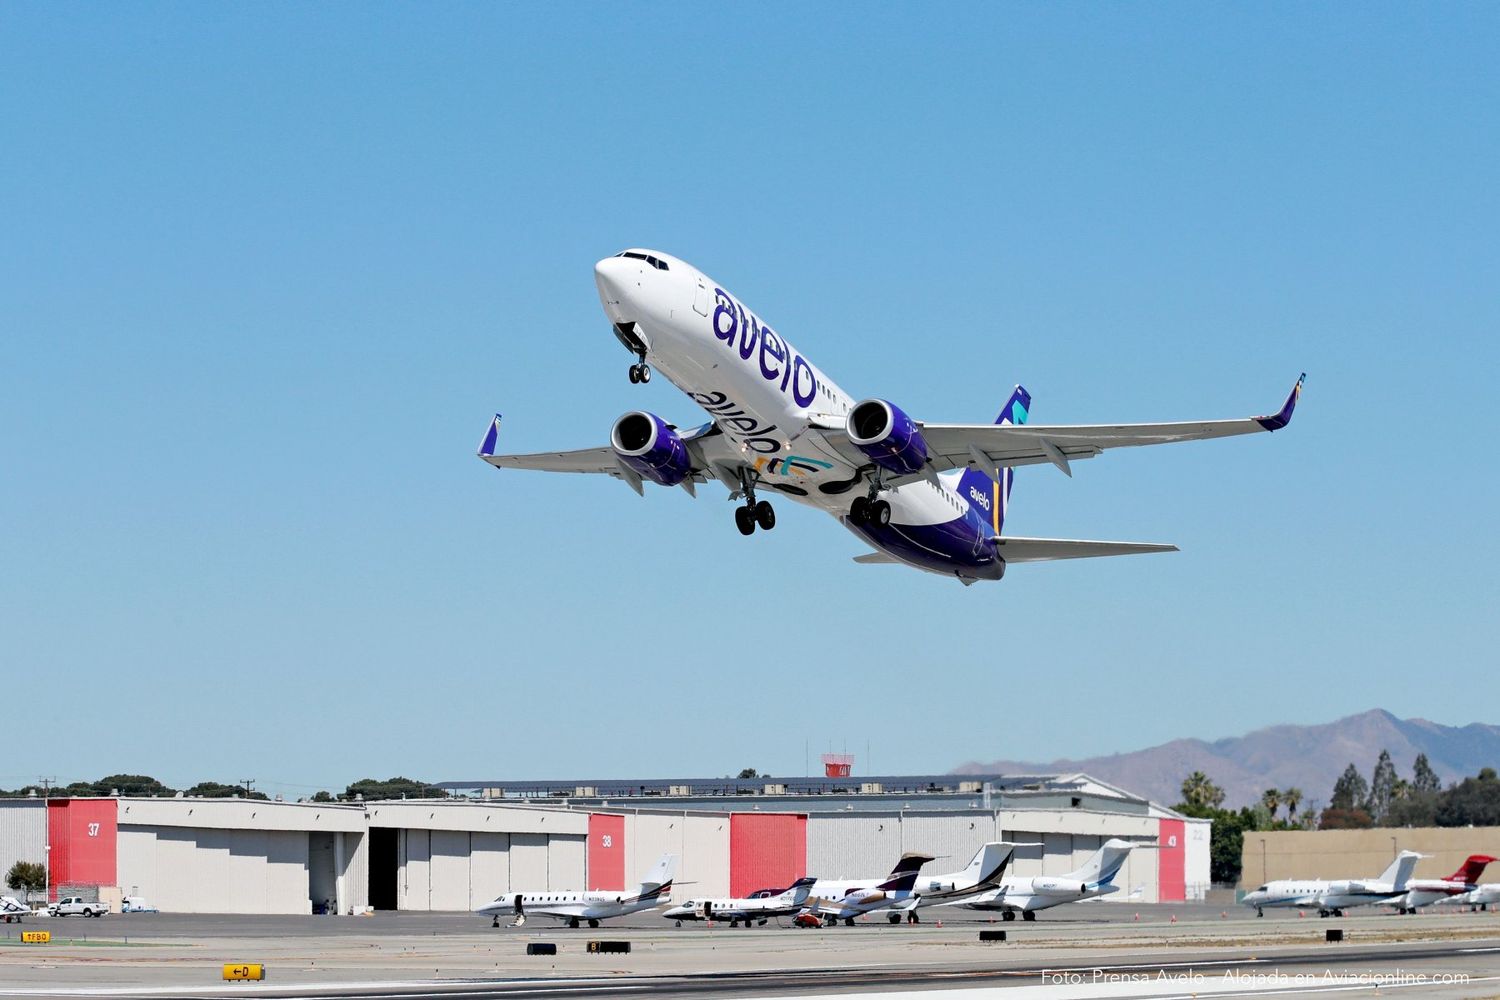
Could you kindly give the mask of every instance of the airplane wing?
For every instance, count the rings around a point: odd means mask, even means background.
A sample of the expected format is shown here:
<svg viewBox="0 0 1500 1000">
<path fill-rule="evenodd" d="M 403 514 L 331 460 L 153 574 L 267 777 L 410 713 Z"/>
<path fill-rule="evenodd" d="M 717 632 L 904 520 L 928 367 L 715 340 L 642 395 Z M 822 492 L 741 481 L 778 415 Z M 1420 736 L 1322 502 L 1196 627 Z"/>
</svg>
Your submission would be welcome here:
<svg viewBox="0 0 1500 1000">
<path fill-rule="evenodd" d="M 1003 535 L 996 539 L 997 551 L 1007 564 L 1037 562 L 1082 558 L 1179 551 L 1178 547 L 1172 544 L 1009 537 Z"/>
<path fill-rule="evenodd" d="M 624 481 L 639 494 L 643 494 L 643 479 L 638 473 L 622 463 L 612 448 L 607 446 L 559 452 L 543 452 L 524 454 L 499 454 L 495 452 L 502 415 L 496 414 L 478 451 L 478 457 L 495 468 L 513 468 L 552 472 L 608 475 Z M 738 471 L 746 463 L 711 422 L 681 436 L 693 459 L 693 469 L 681 485 L 691 495 L 696 496 L 695 485 L 717 478 L 732 490 L 739 490 Z"/>
<path fill-rule="evenodd" d="M 998 468 L 1050 463 L 1071 477 L 1071 461 L 1095 457 L 1108 449 L 1194 441 L 1278 430 L 1288 426 L 1305 380 L 1305 372 L 1298 379 L 1280 411 L 1271 415 L 1229 420 L 1139 424 L 1067 425 L 1013 424 L 948 424 L 916 422 L 928 447 L 929 468 L 904 476 L 886 476 L 886 483 L 898 486 L 950 469 L 971 466 L 991 474 Z M 849 441 L 842 428 L 824 428 L 827 438 L 856 465 L 869 462 Z"/>
</svg>

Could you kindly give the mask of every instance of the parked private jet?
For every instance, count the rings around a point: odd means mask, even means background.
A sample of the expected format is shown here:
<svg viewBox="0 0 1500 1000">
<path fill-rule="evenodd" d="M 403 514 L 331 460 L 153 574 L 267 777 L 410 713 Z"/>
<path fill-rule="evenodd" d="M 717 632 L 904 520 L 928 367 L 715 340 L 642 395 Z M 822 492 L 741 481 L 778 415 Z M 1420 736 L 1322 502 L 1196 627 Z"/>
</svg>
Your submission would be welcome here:
<svg viewBox="0 0 1500 1000">
<path fill-rule="evenodd" d="M 953 904 L 979 910 L 1000 910 L 1004 921 L 1012 921 L 1019 912 L 1026 921 L 1035 921 L 1037 911 L 1062 904 L 1098 897 L 1119 891 L 1113 882 L 1135 844 L 1121 839 L 1109 839 L 1079 869 L 1063 876 L 1008 877 L 997 888 Z"/>
<path fill-rule="evenodd" d="M 678 859 L 675 854 L 664 854 L 643 879 L 635 893 L 593 891 L 588 892 L 548 891 L 509 893 L 475 909 L 475 913 L 493 917 L 493 926 L 499 926 L 500 915 L 515 914 L 515 926 L 524 925 L 526 918 L 533 915 L 549 917 L 567 922 L 569 927 L 576 928 L 585 920 L 590 927 L 598 927 L 601 920 L 622 916 L 669 902 L 672 883 Z"/>
<path fill-rule="evenodd" d="M 899 563 L 971 583 L 1001 579 L 1010 563 L 1176 551 L 1170 544 L 1025 538 L 1002 535 L 1015 466 L 1049 463 L 1071 477 L 1071 464 L 1114 448 L 1161 444 L 1279 430 L 1288 426 L 1304 380 L 1300 378 L 1277 414 L 1242 419 L 1152 424 L 1028 425 L 1031 395 L 1018 385 L 993 424 L 940 423 L 916 419 L 883 397 L 856 400 L 722 286 L 680 259 L 655 251 L 631 249 L 596 263 L 595 278 L 602 305 L 619 342 L 638 359 L 629 369 L 631 383 L 648 382 L 654 366 L 711 416 L 709 422 L 687 430 L 645 409 L 628 412 L 615 421 L 606 446 L 563 452 L 496 454 L 500 415 L 494 417 L 478 454 L 492 466 L 607 475 L 621 479 L 640 494 L 646 481 L 696 494 L 696 486 L 716 479 L 729 490 L 739 532 L 773 529 L 777 517 L 766 495 L 773 492 L 831 514 L 875 551 L 855 557 L 858 563 Z"/>
<path fill-rule="evenodd" d="M 779 893 L 761 894 L 748 898 L 691 899 L 680 905 L 668 908 L 661 916 L 680 922 L 684 920 L 727 920 L 732 928 L 742 923 L 748 929 L 755 923 L 764 924 L 774 917 L 793 915 L 802 909 L 816 878 L 804 876 Z"/>
<path fill-rule="evenodd" d="M 1488 883 L 1475 887 L 1471 890 L 1443 901 L 1450 903 L 1469 906 L 1476 910 L 1486 910 L 1493 905 L 1500 905 L 1500 883 Z"/>
<path fill-rule="evenodd" d="M 1336 880 L 1275 880 L 1260 886 L 1242 899 L 1243 904 L 1254 908 L 1258 916 L 1263 916 L 1263 909 L 1269 907 L 1317 907 L 1320 917 L 1342 916 L 1344 910 L 1355 906 L 1394 902 L 1405 895 L 1416 861 L 1425 856 L 1413 851 L 1402 851 L 1381 875 L 1374 879 Z"/>
<path fill-rule="evenodd" d="M 0 896 L 0 916 L 5 923 L 16 922 L 21 922 L 23 917 L 32 915 L 32 910 L 13 897 L 9 896 Z"/>
<path fill-rule="evenodd" d="M 1462 866 L 1451 875 L 1441 879 L 1410 879 L 1407 884 L 1407 891 L 1404 897 L 1391 902 L 1403 913 L 1415 913 L 1417 909 L 1453 897 L 1465 895 L 1477 889 L 1479 880 L 1488 864 L 1496 860 L 1494 856 L 1476 854 L 1468 857 Z"/>
<path fill-rule="evenodd" d="M 883 878 L 849 879 L 817 879 L 805 906 L 799 911 L 793 922 L 797 927 L 813 927 L 836 923 L 837 919 L 844 919 L 849 926 L 853 923 L 854 912 L 834 914 L 838 902 L 851 895 L 873 902 L 890 894 L 909 894 L 923 866 L 933 860 L 935 856 L 908 851 L 902 855 L 889 875 Z"/>
<path fill-rule="evenodd" d="M 989 891 L 999 885 L 1016 845 L 1002 841 L 983 844 L 964 870 L 943 875 L 923 876 L 918 873 L 909 886 L 902 885 L 844 889 L 841 883 L 817 883 L 804 911 L 809 916 L 821 916 L 827 925 L 842 920 L 849 926 L 855 917 L 877 910 L 889 910 L 887 918 L 890 923 L 899 923 L 904 916 L 909 922 L 919 922 L 916 910 L 920 907 L 956 902 Z"/>
</svg>

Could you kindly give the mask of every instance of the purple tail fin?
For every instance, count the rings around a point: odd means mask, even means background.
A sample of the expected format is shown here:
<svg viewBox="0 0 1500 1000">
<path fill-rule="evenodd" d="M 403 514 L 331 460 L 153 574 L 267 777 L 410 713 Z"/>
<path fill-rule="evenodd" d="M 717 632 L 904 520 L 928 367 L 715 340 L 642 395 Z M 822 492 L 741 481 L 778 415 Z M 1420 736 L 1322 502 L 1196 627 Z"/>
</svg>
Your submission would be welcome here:
<svg viewBox="0 0 1500 1000">
<path fill-rule="evenodd" d="M 958 485 L 958 493 L 972 503 L 977 503 L 981 509 L 989 511 L 994 535 L 999 536 L 1002 531 L 1013 482 L 1014 470 L 1010 468 L 999 470 L 999 482 L 987 470 L 983 471 L 970 467 L 963 473 Z M 1024 387 L 1018 385 L 996 418 L 995 423 L 1021 425 L 1027 422 L 1032 397 Z"/>
</svg>

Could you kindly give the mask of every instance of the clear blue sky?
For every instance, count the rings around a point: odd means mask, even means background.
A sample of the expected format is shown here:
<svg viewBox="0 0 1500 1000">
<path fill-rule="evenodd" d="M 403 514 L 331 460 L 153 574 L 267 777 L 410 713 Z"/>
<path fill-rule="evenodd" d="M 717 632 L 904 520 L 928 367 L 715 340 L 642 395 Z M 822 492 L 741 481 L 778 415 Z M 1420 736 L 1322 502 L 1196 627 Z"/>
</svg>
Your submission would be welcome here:
<svg viewBox="0 0 1500 1000">
<path fill-rule="evenodd" d="M 850 749 L 877 772 L 940 772 L 969 759 L 1073 757 L 1382 707 L 1451 723 L 1498 720 L 1495 435 L 1500 287 L 1500 13 L 1494 5 L 534 5 L 7 5 L 0 11 L 0 668 L 12 730 L 56 735 L 8 740 L 0 785 L 132 770 L 177 783 L 250 776 L 287 793 L 397 772 L 424 778 L 802 773 L 805 750 Z M 934 576 L 849 562 L 863 547 L 827 517 L 783 503 L 777 531 L 742 539 L 717 487 L 699 494 L 490 469 L 473 456 L 491 413 L 506 414 L 501 444 L 515 450 L 596 446 L 627 407 L 694 422 L 701 413 L 665 380 L 632 388 L 592 286 L 593 261 L 632 244 L 682 255 L 725 283 L 853 394 L 886 396 L 926 420 L 988 420 L 1016 381 L 1032 390 L 1037 422 L 1240 417 L 1276 408 L 1300 370 L 1310 374 L 1296 422 L 1285 434 L 1105 455 L 1065 478 L 1048 467 L 1019 471 L 1008 529 L 1022 535 L 1176 541 L 1182 554 L 1017 568 L 1004 583 L 966 589 Z"/>
</svg>

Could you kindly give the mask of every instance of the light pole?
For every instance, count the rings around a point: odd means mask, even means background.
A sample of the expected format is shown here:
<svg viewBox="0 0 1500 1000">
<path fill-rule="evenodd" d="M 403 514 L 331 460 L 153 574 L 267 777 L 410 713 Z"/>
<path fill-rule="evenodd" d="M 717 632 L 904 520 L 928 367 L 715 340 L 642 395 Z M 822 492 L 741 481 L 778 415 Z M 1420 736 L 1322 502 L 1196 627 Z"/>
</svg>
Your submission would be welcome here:
<svg viewBox="0 0 1500 1000">
<path fill-rule="evenodd" d="M 44 845 L 44 886 L 43 903 L 44 907 L 50 904 L 50 856 L 51 846 L 49 842 Z"/>
<path fill-rule="evenodd" d="M 1393 859 L 1397 856 L 1398 852 L 1397 837 L 1393 835 L 1390 838 L 1392 842 Z"/>
<path fill-rule="evenodd" d="M 1266 839 L 1264 837 L 1259 838 L 1262 848 L 1263 872 L 1262 884 L 1264 884 L 1268 881 L 1267 874 L 1266 847 Z"/>
</svg>

